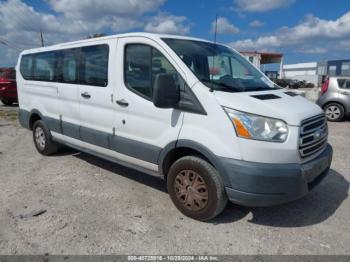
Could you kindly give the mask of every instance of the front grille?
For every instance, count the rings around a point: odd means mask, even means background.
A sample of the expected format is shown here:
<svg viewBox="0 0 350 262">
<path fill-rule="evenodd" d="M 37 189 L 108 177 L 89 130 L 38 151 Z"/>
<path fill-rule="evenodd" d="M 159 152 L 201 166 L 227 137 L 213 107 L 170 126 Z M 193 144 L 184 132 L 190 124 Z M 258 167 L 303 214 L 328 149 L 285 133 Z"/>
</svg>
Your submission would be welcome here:
<svg viewBox="0 0 350 262">
<path fill-rule="evenodd" d="M 318 115 L 320 116 L 313 117 L 302 121 L 300 130 L 299 149 L 300 157 L 305 158 L 311 156 L 324 149 L 327 145 L 328 133 L 327 121 L 324 115 Z"/>
</svg>

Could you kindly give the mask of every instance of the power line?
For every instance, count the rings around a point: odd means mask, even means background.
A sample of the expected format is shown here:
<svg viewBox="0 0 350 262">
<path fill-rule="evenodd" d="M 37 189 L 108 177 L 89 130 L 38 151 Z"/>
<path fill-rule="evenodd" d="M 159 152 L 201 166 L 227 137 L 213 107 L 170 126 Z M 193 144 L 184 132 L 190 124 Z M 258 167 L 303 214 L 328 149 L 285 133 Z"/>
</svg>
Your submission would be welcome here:
<svg viewBox="0 0 350 262">
<path fill-rule="evenodd" d="M 21 49 L 16 46 L 12 44 L 6 40 L 2 38 L 0 38 L 0 43 L 10 48 L 14 49 L 18 51 L 22 51 L 22 49 Z"/>
<path fill-rule="evenodd" d="M 37 45 L 25 43 L 15 44 L 14 43 L 9 41 L 2 37 L 0 37 L 0 43 L 1 43 L 11 48 L 13 48 L 19 50 L 24 50 L 25 48 L 25 46 L 29 48 L 29 47 L 32 48 L 37 47 Z"/>
</svg>

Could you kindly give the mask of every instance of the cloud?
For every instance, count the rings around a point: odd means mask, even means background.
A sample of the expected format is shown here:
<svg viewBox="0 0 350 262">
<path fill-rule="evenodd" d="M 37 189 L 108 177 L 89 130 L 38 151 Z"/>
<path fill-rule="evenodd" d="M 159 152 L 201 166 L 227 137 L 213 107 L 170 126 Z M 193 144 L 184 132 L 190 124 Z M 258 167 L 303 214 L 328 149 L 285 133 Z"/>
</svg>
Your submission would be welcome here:
<svg viewBox="0 0 350 262">
<path fill-rule="evenodd" d="M 121 1 L 109 0 L 101 0 L 97 1 L 91 0 L 49 0 L 43 1 L 50 11 L 37 11 L 32 5 L 21 0 L 0 0 L 0 21 L 6 21 L 0 25 L 0 39 L 4 39 L 13 45 L 12 49 L 1 44 L 0 53 L 0 66 L 5 65 L 14 65 L 17 59 L 18 53 L 15 48 L 26 49 L 40 46 L 40 30 L 42 30 L 46 45 L 69 41 L 79 40 L 96 33 L 113 33 L 126 32 L 132 30 L 142 31 L 142 29 L 153 32 L 164 33 L 188 34 L 190 30 L 191 24 L 186 17 L 162 13 L 160 9 L 166 0 L 125 0 Z"/>
<path fill-rule="evenodd" d="M 295 2 L 295 0 L 235 0 L 234 3 L 234 8 L 239 11 L 248 12 L 264 12 L 280 8 L 285 7 Z"/>
<path fill-rule="evenodd" d="M 183 16 L 176 16 L 165 14 L 159 14 L 151 19 L 145 26 L 144 29 L 147 32 L 158 33 L 175 34 L 179 34 L 184 35 L 189 33 L 191 25 L 190 24 L 187 20 L 187 18 Z"/>
<path fill-rule="evenodd" d="M 147 12 L 155 10 L 163 4 L 165 0 L 141 0 L 143 1 L 127 0 L 118 1 L 112 0 L 101 0 L 97 1 L 93 0 L 49 0 L 48 2 L 56 12 L 61 12 L 66 16 L 81 19 L 81 18 L 96 19 L 100 18 L 102 16 L 114 16 L 112 15 L 131 16 L 136 17 Z"/>
<path fill-rule="evenodd" d="M 323 54 L 328 52 L 328 49 L 327 48 L 319 47 L 305 47 L 297 49 L 298 52 L 308 54 Z"/>
<path fill-rule="evenodd" d="M 250 22 L 249 25 L 251 27 L 257 28 L 260 27 L 264 26 L 264 23 L 262 21 L 258 20 L 254 20 Z"/>
<path fill-rule="evenodd" d="M 248 39 L 232 42 L 230 45 L 240 50 L 247 50 L 251 49 L 253 50 L 274 48 L 277 47 L 286 47 L 291 46 L 298 47 L 297 50 L 302 50 L 297 46 L 304 45 L 313 46 L 313 52 L 323 52 L 327 45 L 336 46 L 340 47 L 341 46 L 340 42 L 334 40 L 340 40 L 342 41 L 350 39 L 350 11 L 337 19 L 333 20 L 327 20 L 321 19 L 312 15 L 307 15 L 300 23 L 293 27 L 282 27 L 274 33 L 269 35 L 259 37 L 255 39 Z M 308 50 L 312 50 L 309 47 Z"/>
<path fill-rule="evenodd" d="M 339 49 L 346 50 L 350 50 L 350 39 L 348 40 L 343 40 L 338 43 L 337 48 Z"/>
<path fill-rule="evenodd" d="M 240 40 L 229 44 L 236 49 L 241 51 L 256 50 L 265 50 L 269 48 L 275 47 L 279 47 L 281 44 L 279 38 L 275 36 L 266 36 L 262 37 L 259 37 L 259 38 L 255 40 L 250 39 Z"/>
<path fill-rule="evenodd" d="M 233 24 L 229 22 L 226 18 L 222 17 L 218 17 L 217 20 L 217 34 L 235 34 L 239 32 L 240 30 Z M 211 29 L 211 33 L 214 33 L 215 31 L 215 19 L 212 23 Z"/>
</svg>

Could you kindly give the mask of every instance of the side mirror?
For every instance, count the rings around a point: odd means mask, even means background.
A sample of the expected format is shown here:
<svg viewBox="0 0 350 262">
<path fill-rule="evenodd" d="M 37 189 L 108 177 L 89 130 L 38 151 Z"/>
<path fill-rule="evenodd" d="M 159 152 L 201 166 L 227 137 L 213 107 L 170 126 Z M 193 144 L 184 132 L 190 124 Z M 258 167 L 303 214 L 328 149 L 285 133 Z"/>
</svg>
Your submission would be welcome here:
<svg viewBox="0 0 350 262">
<path fill-rule="evenodd" d="M 153 94 L 153 103 L 156 107 L 161 108 L 174 108 L 178 105 L 180 98 L 180 91 L 177 87 L 175 81 L 175 80 L 172 74 L 157 74 L 154 81 Z"/>
</svg>

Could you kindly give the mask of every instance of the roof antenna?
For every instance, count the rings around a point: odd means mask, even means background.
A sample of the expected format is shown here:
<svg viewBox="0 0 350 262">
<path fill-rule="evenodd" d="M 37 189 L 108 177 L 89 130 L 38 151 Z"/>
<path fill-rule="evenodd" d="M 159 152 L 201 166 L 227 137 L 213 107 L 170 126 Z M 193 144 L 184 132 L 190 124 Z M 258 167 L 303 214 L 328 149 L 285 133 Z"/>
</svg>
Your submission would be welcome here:
<svg viewBox="0 0 350 262">
<path fill-rule="evenodd" d="M 218 15 L 216 14 L 215 22 L 215 26 L 214 39 L 214 43 L 216 43 L 217 33 L 217 23 Z"/>
<path fill-rule="evenodd" d="M 213 53 L 212 69 L 210 70 L 212 71 L 210 75 L 211 79 L 210 78 L 211 82 L 211 86 L 209 90 L 211 92 L 213 92 L 213 79 L 214 71 L 214 67 L 215 63 L 214 65 L 215 57 Z M 214 39 L 214 43 L 216 43 L 217 33 L 217 22 L 218 16 L 216 13 L 215 24 Z"/>
</svg>

